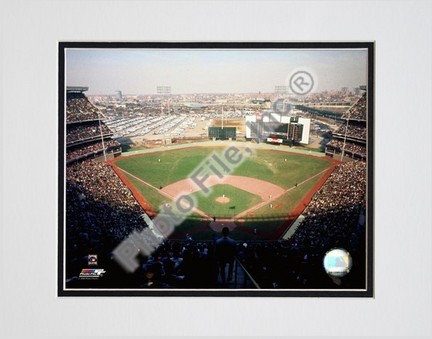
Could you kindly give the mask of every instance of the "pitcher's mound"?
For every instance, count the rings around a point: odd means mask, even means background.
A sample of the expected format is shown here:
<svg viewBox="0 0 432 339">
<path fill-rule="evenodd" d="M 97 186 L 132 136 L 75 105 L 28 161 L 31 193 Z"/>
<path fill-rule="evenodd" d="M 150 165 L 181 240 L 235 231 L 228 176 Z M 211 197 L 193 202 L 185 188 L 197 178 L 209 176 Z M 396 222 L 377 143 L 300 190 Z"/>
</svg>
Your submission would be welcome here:
<svg viewBox="0 0 432 339">
<path fill-rule="evenodd" d="M 221 204 L 225 204 L 230 202 L 230 199 L 227 197 L 221 196 L 216 198 L 216 202 Z"/>
</svg>

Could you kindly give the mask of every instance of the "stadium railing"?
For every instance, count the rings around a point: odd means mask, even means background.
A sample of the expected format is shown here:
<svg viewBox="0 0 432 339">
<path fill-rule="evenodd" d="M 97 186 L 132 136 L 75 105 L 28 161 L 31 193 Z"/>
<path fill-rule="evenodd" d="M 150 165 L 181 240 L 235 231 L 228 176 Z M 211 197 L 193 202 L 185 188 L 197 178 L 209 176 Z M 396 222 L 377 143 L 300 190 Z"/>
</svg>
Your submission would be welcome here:
<svg viewBox="0 0 432 339">
<path fill-rule="evenodd" d="M 234 265 L 234 284 L 235 288 L 250 289 L 260 289 L 259 285 L 248 271 L 243 265 L 240 260 L 236 257 L 235 260 Z"/>
</svg>

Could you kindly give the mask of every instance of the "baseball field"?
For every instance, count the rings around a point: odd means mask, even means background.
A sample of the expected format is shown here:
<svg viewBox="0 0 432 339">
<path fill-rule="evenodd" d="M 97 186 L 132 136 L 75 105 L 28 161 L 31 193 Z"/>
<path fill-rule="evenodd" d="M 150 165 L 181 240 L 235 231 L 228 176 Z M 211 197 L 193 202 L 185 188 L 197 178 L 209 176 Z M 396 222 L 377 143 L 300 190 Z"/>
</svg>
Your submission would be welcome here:
<svg viewBox="0 0 432 339">
<path fill-rule="evenodd" d="M 328 177 L 336 164 L 327 158 L 306 155 L 270 149 L 255 149 L 253 154 L 229 173 L 225 173 L 222 179 L 216 175 L 209 175 L 205 183 L 210 192 L 204 192 L 191 179 L 192 174 L 212 154 L 222 154 L 224 147 L 198 147 L 194 146 L 177 149 L 167 149 L 147 153 L 121 157 L 110 162 L 115 171 L 131 190 L 148 214 L 156 215 L 163 205 L 172 201 L 181 194 L 191 195 L 197 203 L 196 208 L 181 225 L 177 226 L 171 238 L 183 238 L 187 234 L 198 240 L 208 240 L 224 226 L 230 227 L 232 237 L 238 239 L 277 239 L 282 236 Z"/>
</svg>

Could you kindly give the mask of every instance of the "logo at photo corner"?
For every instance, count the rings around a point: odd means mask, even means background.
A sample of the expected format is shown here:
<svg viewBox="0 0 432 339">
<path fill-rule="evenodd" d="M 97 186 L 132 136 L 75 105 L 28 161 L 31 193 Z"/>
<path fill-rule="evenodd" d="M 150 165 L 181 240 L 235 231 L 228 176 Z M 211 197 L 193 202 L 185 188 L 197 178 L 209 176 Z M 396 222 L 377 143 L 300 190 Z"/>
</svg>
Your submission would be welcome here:
<svg viewBox="0 0 432 339">
<path fill-rule="evenodd" d="M 352 266 L 352 258 L 349 252 L 342 248 L 334 248 L 326 253 L 323 262 L 324 268 L 326 272 L 329 276 L 338 278 L 343 277 L 348 274 L 351 270 Z"/>
<path fill-rule="evenodd" d="M 97 261 L 97 255 L 93 254 L 89 254 L 88 257 L 88 265 L 91 266 L 97 266 L 98 262 Z"/>
<path fill-rule="evenodd" d="M 288 79 L 288 84 L 290 89 L 292 93 L 299 95 L 306 95 L 312 91 L 317 85 L 317 78 L 314 74 L 313 70 L 305 69 L 295 69 L 290 75 Z"/>
<path fill-rule="evenodd" d="M 103 269 L 82 269 L 80 275 L 79 274 L 79 279 L 90 280 L 97 280 L 101 277 L 102 277 L 104 273 L 106 273 L 107 272 Z"/>
</svg>

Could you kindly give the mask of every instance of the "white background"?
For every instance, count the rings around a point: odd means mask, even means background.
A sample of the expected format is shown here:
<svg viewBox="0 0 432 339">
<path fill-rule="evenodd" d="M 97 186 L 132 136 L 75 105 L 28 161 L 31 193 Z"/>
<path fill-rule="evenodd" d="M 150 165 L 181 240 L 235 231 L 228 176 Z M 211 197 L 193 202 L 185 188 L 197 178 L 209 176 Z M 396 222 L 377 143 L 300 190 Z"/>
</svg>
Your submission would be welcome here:
<svg viewBox="0 0 432 339">
<path fill-rule="evenodd" d="M 377 1 L 231 2 L 73 1 L 11 1 L 1 2 L 1 141 L 0 308 L 0 333 L 8 337 L 14 334 L 33 335 L 89 334 L 114 335 L 264 335 L 408 335 L 431 334 L 431 125 L 431 79 L 432 7 L 430 2 Z M 57 41 L 118 41 L 376 41 L 376 62 L 375 253 L 376 299 L 276 298 L 56 298 L 57 189 Z"/>
</svg>

